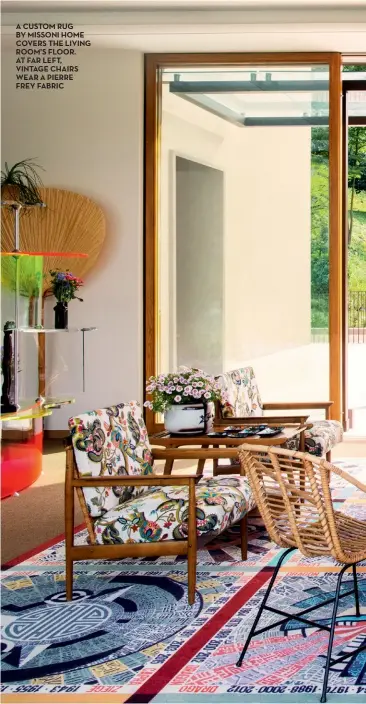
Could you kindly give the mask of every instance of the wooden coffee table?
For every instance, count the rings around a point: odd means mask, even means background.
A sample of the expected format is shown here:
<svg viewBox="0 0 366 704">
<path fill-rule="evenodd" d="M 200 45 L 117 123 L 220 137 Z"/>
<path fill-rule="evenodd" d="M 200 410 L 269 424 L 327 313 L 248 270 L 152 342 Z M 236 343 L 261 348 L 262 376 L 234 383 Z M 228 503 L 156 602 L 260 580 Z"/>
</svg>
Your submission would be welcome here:
<svg viewBox="0 0 366 704">
<path fill-rule="evenodd" d="M 167 449 L 174 448 L 185 448 L 199 446 L 202 450 L 212 448 L 226 448 L 232 450 L 227 453 L 227 459 L 233 458 L 233 449 L 240 446 L 245 443 L 265 445 L 268 446 L 280 446 L 285 444 L 290 440 L 300 435 L 300 449 L 303 444 L 304 434 L 305 430 L 310 426 L 306 423 L 306 419 L 302 417 L 303 422 L 289 423 L 277 423 L 284 427 L 283 432 L 275 436 L 271 437 L 260 436 L 256 435 L 245 438 L 219 437 L 210 437 L 206 435 L 179 436 L 171 436 L 168 432 L 164 431 L 150 436 L 151 445 L 155 447 L 163 447 Z M 241 422 L 231 423 L 236 419 L 227 419 L 226 425 L 236 425 L 238 429 L 259 424 L 259 422 L 265 423 L 265 418 L 256 418 L 255 423 L 249 418 L 247 423 Z M 173 468 L 174 460 L 167 455 L 165 462 L 164 474 L 170 474 Z M 204 453 L 203 458 L 198 460 L 197 474 L 202 474 L 205 462 Z M 222 423 L 213 429 L 221 432 L 224 428 Z M 225 459 L 224 449 L 220 456 Z M 272 423 L 267 423 L 270 427 L 276 425 Z M 208 455 L 206 459 L 211 459 Z"/>
</svg>

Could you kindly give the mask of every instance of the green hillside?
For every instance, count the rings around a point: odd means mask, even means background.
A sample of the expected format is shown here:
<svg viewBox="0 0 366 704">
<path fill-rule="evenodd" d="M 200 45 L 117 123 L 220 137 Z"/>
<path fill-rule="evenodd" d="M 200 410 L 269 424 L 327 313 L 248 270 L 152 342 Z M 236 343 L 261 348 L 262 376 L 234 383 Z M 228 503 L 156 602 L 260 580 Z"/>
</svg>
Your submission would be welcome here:
<svg viewBox="0 0 366 704">
<path fill-rule="evenodd" d="M 311 190 L 312 212 L 311 257 L 311 272 L 312 318 L 311 322 L 312 328 L 328 328 L 329 250 L 329 182 L 328 159 L 328 130 L 324 128 L 314 128 L 312 138 L 312 171 Z M 359 134 L 359 142 L 361 146 L 356 154 L 354 146 L 356 134 L 355 130 L 361 128 L 351 128 L 349 140 L 354 152 L 350 151 L 349 164 L 348 198 L 349 212 L 349 241 L 348 282 L 350 291 L 366 291 L 366 127 Z"/>
</svg>

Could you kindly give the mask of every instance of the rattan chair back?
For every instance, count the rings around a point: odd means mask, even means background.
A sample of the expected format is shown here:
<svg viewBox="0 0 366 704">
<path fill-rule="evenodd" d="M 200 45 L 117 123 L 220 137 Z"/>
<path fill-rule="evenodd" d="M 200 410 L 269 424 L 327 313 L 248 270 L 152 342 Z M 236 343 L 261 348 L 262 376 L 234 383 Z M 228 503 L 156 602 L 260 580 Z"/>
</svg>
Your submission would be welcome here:
<svg viewBox="0 0 366 704">
<path fill-rule="evenodd" d="M 296 547 L 307 557 L 323 556 L 327 555 L 344 564 L 349 564 L 366 559 L 366 523 L 336 511 L 333 505 L 330 484 L 330 476 L 334 473 L 362 491 L 366 492 L 366 486 L 353 477 L 323 459 L 304 453 L 264 446 L 245 444 L 240 448 L 240 460 L 249 480 L 257 505 L 271 539 L 282 548 Z"/>
</svg>

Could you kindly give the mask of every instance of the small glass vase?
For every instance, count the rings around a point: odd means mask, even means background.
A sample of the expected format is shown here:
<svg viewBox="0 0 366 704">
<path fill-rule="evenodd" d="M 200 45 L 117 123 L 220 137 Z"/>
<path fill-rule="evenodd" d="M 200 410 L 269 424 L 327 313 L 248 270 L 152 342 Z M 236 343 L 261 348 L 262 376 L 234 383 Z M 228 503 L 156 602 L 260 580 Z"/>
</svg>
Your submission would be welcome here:
<svg viewBox="0 0 366 704">
<path fill-rule="evenodd" d="M 68 303 L 59 301 L 54 308 L 55 314 L 55 329 L 68 329 Z"/>
</svg>

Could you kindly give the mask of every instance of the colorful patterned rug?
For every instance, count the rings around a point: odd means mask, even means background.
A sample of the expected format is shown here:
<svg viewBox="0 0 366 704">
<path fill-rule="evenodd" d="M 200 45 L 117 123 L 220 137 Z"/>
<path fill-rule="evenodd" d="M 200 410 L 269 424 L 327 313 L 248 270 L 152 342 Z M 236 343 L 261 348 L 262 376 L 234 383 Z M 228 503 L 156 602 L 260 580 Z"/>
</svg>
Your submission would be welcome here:
<svg viewBox="0 0 366 704">
<path fill-rule="evenodd" d="M 259 519 L 251 519 L 249 529 L 249 556 L 246 562 L 240 562 L 238 531 L 232 529 L 199 552 L 196 601 L 192 608 L 187 604 L 186 558 L 174 557 L 76 563 L 74 601 L 65 603 L 64 546 L 62 541 L 2 572 L 2 702 L 104 702 L 152 702 L 158 704 L 260 702 L 319 702 L 328 637 L 326 632 L 304 626 L 294 619 L 282 627 L 276 627 L 253 640 L 240 670 L 235 664 L 271 574 L 281 552 L 270 542 Z M 366 698 L 366 651 L 352 658 L 352 650 L 366 640 L 366 566 L 365 562 L 358 570 L 362 616 L 356 618 L 352 595 L 342 600 L 337 621 L 335 641 L 338 653 L 350 653 L 349 659 L 330 670 L 328 702 L 364 702 Z M 286 562 L 271 598 L 278 608 L 305 608 L 328 598 L 335 590 L 337 567 L 330 559 L 310 560 L 295 552 Z M 351 515 L 366 518 L 366 496 L 348 487 L 336 479 L 333 496 L 339 507 Z M 336 462 L 354 475 L 366 480 L 366 460 Z M 318 609 L 317 618 L 329 623 L 330 606 Z M 77 533 L 76 543 L 85 541 L 85 531 Z M 263 625 L 270 623 L 272 616 L 264 614 Z M 342 586 L 346 592 L 350 579 L 349 575 Z"/>
</svg>

